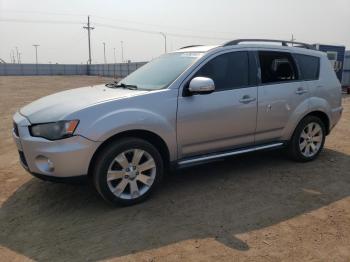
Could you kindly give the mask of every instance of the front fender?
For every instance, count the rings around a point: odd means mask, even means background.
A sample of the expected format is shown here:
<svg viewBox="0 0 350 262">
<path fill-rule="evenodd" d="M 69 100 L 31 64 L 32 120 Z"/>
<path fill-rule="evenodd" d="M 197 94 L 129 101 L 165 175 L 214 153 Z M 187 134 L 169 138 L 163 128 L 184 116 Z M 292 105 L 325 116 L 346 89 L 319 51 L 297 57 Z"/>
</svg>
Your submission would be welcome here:
<svg viewBox="0 0 350 262">
<path fill-rule="evenodd" d="M 71 115 L 70 119 L 80 119 L 76 133 L 89 139 L 95 141 L 102 142 L 115 135 L 125 131 L 142 130 L 149 131 L 161 137 L 168 147 L 171 160 L 175 159 L 176 155 L 176 119 L 177 97 L 177 90 L 166 90 L 157 92 L 150 92 L 149 94 L 116 101 L 111 101 L 95 105 L 84 109 Z"/>
</svg>

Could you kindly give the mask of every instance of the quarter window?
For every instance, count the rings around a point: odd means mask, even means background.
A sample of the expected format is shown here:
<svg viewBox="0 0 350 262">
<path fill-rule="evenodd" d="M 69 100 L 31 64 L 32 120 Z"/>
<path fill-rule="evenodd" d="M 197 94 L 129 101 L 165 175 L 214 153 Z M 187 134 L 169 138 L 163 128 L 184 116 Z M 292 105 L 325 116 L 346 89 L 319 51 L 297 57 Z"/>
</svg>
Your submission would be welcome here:
<svg viewBox="0 0 350 262">
<path fill-rule="evenodd" d="M 238 51 L 217 56 L 210 61 L 206 64 L 196 73 L 195 77 L 206 77 L 211 78 L 214 82 L 216 91 L 228 90 L 248 86 L 249 80 L 249 71 L 248 56 L 248 52 Z"/>
<path fill-rule="evenodd" d="M 292 57 L 289 53 L 279 52 L 264 51 L 260 51 L 259 56 L 261 72 L 261 81 L 263 84 L 270 83 L 277 83 L 281 82 L 297 80 L 298 79 L 298 75 L 296 67 Z"/>
<path fill-rule="evenodd" d="M 317 57 L 307 55 L 297 54 L 292 55 L 295 57 L 300 70 L 301 78 L 301 80 L 317 80 L 319 77 L 319 69 L 320 65 L 319 58 Z"/>
</svg>

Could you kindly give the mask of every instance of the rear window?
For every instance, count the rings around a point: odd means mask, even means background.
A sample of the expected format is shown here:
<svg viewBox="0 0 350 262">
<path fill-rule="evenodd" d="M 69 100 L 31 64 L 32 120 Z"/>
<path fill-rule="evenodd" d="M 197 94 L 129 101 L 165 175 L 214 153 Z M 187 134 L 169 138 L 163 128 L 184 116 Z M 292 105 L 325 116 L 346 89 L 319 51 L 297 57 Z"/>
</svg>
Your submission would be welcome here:
<svg viewBox="0 0 350 262">
<path fill-rule="evenodd" d="M 283 52 L 267 51 L 259 51 L 259 56 L 261 72 L 261 80 L 262 84 L 271 84 L 285 82 L 289 82 L 299 80 L 298 75 L 297 69 L 295 65 L 294 61 L 290 53 Z"/>
<path fill-rule="evenodd" d="M 298 64 L 301 76 L 300 77 L 301 80 L 315 80 L 319 79 L 319 77 L 320 59 L 318 57 L 306 55 L 298 54 L 294 54 L 294 56 Z"/>
</svg>

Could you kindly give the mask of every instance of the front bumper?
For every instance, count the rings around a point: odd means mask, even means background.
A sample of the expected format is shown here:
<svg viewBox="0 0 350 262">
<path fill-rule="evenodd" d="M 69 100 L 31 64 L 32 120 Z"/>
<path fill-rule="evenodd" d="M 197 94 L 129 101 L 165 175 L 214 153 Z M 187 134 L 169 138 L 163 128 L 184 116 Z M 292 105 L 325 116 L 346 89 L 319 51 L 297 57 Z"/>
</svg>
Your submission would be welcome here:
<svg viewBox="0 0 350 262">
<path fill-rule="evenodd" d="M 28 127 L 30 123 L 26 118 L 18 113 L 16 113 L 13 118 L 15 125 L 13 132 L 13 137 L 20 155 L 20 161 L 23 167 L 29 172 L 38 176 L 54 177 L 59 178 L 64 178 L 81 176 L 87 174 L 90 162 L 95 151 L 101 143 L 92 141 L 80 136 L 75 136 L 61 140 L 51 141 L 37 137 L 33 137 L 30 135 Z"/>
</svg>

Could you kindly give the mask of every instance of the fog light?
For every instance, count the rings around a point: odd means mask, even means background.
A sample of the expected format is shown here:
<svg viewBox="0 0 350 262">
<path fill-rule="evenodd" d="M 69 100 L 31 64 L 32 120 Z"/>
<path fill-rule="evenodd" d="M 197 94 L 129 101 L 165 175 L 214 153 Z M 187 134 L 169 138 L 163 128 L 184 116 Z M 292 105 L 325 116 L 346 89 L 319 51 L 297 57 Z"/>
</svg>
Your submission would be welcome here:
<svg viewBox="0 0 350 262">
<path fill-rule="evenodd" d="M 49 171 L 52 171 L 50 172 L 54 171 L 54 166 L 53 162 L 49 159 L 47 161 Z"/>
<path fill-rule="evenodd" d="M 55 169 L 54 164 L 50 159 L 44 156 L 41 155 L 36 157 L 36 164 L 39 170 L 45 173 L 52 173 L 54 170 Z"/>
</svg>

